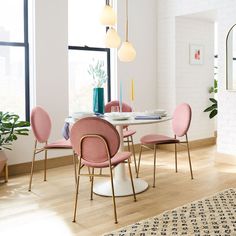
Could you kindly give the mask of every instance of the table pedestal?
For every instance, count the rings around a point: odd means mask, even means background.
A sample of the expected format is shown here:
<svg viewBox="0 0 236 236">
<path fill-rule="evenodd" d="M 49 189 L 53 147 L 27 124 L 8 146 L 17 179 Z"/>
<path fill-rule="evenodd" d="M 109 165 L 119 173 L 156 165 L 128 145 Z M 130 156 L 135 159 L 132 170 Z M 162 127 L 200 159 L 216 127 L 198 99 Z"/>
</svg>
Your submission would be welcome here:
<svg viewBox="0 0 236 236">
<path fill-rule="evenodd" d="M 126 173 L 125 168 L 129 168 L 123 163 L 122 163 L 115 167 L 115 175 L 113 179 L 114 185 L 115 196 L 126 196 L 133 195 L 133 194 L 130 177 L 131 176 L 127 176 Z M 110 179 L 106 180 L 108 181 L 99 182 L 94 184 L 94 193 L 99 195 L 106 196 L 112 196 L 111 183 Z M 135 193 L 140 193 L 144 191 L 148 188 L 148 183 L 141 179 L 137 179 L 133 173 L 133 177 Z M 117 127 L 120 129 L 118 129 L 120 137 L 120 148 L 119 152 L 124 150 L 123 141 L 123 127 L 122 125 Z"/>
</svg>

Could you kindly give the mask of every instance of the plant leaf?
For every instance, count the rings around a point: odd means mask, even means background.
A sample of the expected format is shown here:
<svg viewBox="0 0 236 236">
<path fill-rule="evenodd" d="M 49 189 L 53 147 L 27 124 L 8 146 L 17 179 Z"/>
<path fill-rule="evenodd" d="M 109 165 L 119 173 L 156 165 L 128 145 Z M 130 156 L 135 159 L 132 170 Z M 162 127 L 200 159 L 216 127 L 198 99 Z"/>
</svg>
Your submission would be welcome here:
<svg viewBox="0 0 236 236">
<path fill-rule="evenodd" d="M 209 114 L 209 118 L 211 119 L 215 116 L 216 116 L 218 112 L 215 108 L 215 110 L 211 110 L 213 111 Z"/>
</svg>

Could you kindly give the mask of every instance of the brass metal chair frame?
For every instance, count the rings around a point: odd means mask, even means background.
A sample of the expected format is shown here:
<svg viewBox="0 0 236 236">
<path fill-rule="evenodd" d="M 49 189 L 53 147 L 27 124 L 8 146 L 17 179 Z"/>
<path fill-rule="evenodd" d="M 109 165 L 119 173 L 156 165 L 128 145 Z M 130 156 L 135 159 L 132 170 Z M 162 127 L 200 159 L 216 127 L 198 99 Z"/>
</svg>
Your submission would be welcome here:
<svg viewBox="0 0 236 236">
<path fill-rule="evenodd" d="M 44 151 L 44 181 L 48 180 L 47 179 L 47 172 L 46 174 L 47 166 L 47 162 L 48 156 L 47 154 L 48 150 L 57 150 L 72 149 L 70 148 L 48 148 L 44 147 L 40 148 L 37 148 L 38 142 L 36 139 L 35 142 L 33 154 L 33 158 L 31 166 L 31 170 L 29 186 L 28 191 L 31 191 L 32 181 L 34 169 L 34 166 L 36 155 Z M 75 181 L 77 184 L 77 165 L 75 152 L 73 150 L 73 161 L 74 167 Z M 45 142 L 45 147 L 47 144 L 47 142 Z"/>
<path fill-rule="evenodd" d="M 113 175 L 112 171 L 113 167 L 111 163 L 111 157 L 107 142 L 101 135 L 94 135 L 90 134 L 88 135 L 84 135 L 80 140 L 80 151 L 81 155 L 79 157 L 79 163 L 77 181 L 76 194 L 75 198 L 74 213 L 73 222 L 76 222 L 76 218 L 78 201 L 78 196 L 80 180 L 80 176 L 89 176 L 91 179 L 90 198 L 90 200 L 93 200 L 93 191 L 94 177 L 110 177 L 111 181 L 112 197 L 113 203 L 114 217 L 116 225 L 118 223 L 117 218 L 116 202 L 115 199 L 114 190 Z M 90 171 L 89 174 L 82 174 L 80 173 L 81 167 L 81 162 L 83 150 L 83 142 L 86 138 L 90 138 L 92 137 L 96 137 L 102 140 L 105 146 L 109 162 L 109 166 L 110 174 L 95 174 L 94 171 L 95 168 L 92 168 L 92 174 Z M 128 164 L 131 181 L 134 199 L 135 202 L 136 200 L 136 196 L 134 188 L 134 184 L 133 181 L 131 168 L 130 163 L 130 157 L 128 160 Z"/>
<path fill-rule="evenodd" d="M 188 153 L 188 157 L 189 165 L 190 169 L 191 179 L 193 179 L 193 175 L 192 168 L 190 152 L 189 147 L 189 143 L 187 134 L 185 134 L 186 140 L 187 141 L 180 141 L 176 143 L 169 143 L 167 144 L 174 144 L 175 146 L 175 170 L 176 174 L 178 172 L 177 163 L 177 144 L 186 144 L 187 151 Z M 157 148 L 160 145 L 166 144 L 168 143 L 160 143 L 158 144 L 154 144 L 154 161 L 153 178 L 153 187 L 155 187 L 155 183 L 156 167 Z M 138 178 L 140 168 L 140 164 L 142 151 L 143 146 L 144 148 L 153 149 L 145 145 L 141 144 L 139 155 L 138 165 L 137 169 L 137 173 L 136 177 Z M 176 140 L 176 136 L 175 134 L 175 138 Z"/>
</svg>

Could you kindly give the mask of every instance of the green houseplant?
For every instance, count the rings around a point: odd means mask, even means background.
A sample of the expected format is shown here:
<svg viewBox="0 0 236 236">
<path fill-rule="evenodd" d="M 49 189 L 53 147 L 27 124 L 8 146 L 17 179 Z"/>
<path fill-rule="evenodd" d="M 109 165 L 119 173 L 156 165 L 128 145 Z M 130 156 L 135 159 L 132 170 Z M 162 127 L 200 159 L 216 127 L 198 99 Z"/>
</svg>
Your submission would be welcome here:
<svg viewBox="0 0 236 236">
<path fill-rule="evenodd" d="M 107 74 L 104 68 L 104 61 L 100 60 L 95 61 L 95 59 L 93 59 L 93 63 L 91 64 L 89 64 L 88 73 L 88 74 L 92 76 L 93 80 L 93 111 L 96 113 L 104 114 L 104 90 L 103 85 L 106 83 L 107 79 Z"/>
<path fill-rule="evenodd" d="M 4 150 L 5 149 L 11 150 L 11 146 L 14 141 L 17 140 L 18 135 L 28 135 L 29 129 L 26 127 L 30 127 L 30 123 L 26 121 L 20 121 L 18 115 L 7 112 L 3 113 L 5 112 L 0 111 L 0 173 L 1 173 L 5 166 L 5 181 L 6 183 L 8 179 L 7 166 L 7 158 L 5 153 Z"/>
<path fill-rule="evenodd" d="M 9 112 L 3 113 L 5 112 L 0 111 L 0 150 L 4 149 L 8 149 L 11 150 L 11 146 L 14 141 L 17 140 L 18 135 L 28 135 L 29 128 L 26 128 L 30 126 L 30 123 L 26 121 L 20 121 L 18 115 L 9 113 Z"/>
<path fill-rule="evenodd" d="M 211 103 L 212 104 L 203 111 L 205 112 L 209 112 L 209 118 L 211 119 L 217 115 L 218 111 L 218 101 L 214 98 L 209 98 L 209 99 Z M 216 79 L 214 79 L 214 86 L 210 87 L 209 89 L 209 93 L 212 94 L 212 93 L 215 94 L 218 92 L 218 83 Z"/>
</svg>

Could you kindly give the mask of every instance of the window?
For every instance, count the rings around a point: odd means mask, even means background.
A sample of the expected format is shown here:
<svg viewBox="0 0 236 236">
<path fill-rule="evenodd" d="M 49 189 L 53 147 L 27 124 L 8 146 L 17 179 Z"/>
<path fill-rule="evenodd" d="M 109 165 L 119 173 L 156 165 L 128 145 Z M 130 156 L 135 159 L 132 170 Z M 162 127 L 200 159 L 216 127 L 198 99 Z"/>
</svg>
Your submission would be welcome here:
<svg viewBox="0 0 236 236">
<path fill-rule="evenodd" d="M 8 1 L 4 0 L 0 0 L 0 86 L 1 90 L 0 97 L 0 111 L 6 111 L 13 112 L 19 115 L 23 119 L 29 120 L 29 56 L 28 33 L 28 4 L 27 0 L 14 0 Z"/>
<path fill-rule="evenodd" d="M 69 18 L 69 69 L 69 110 L 70 114 L 77 111 L 92 111 L 92 95 L 93 91 L 92 78 L 88 72 L 89 64 L 91 64 L 95 61 L 103 61 L 106 71 L 108 79 L 104 87 L 105 98 L 105 102 L 110 101 L 110 49 L 104 47 L 104 40 L 106 32 L 106 28 L 99 23 L 99 16 L 101 11 L 105 4 L 105 0 L 70 0 L 68 2 L 69 6 L 69 10 L 68 14 Z"/>
</svg>

